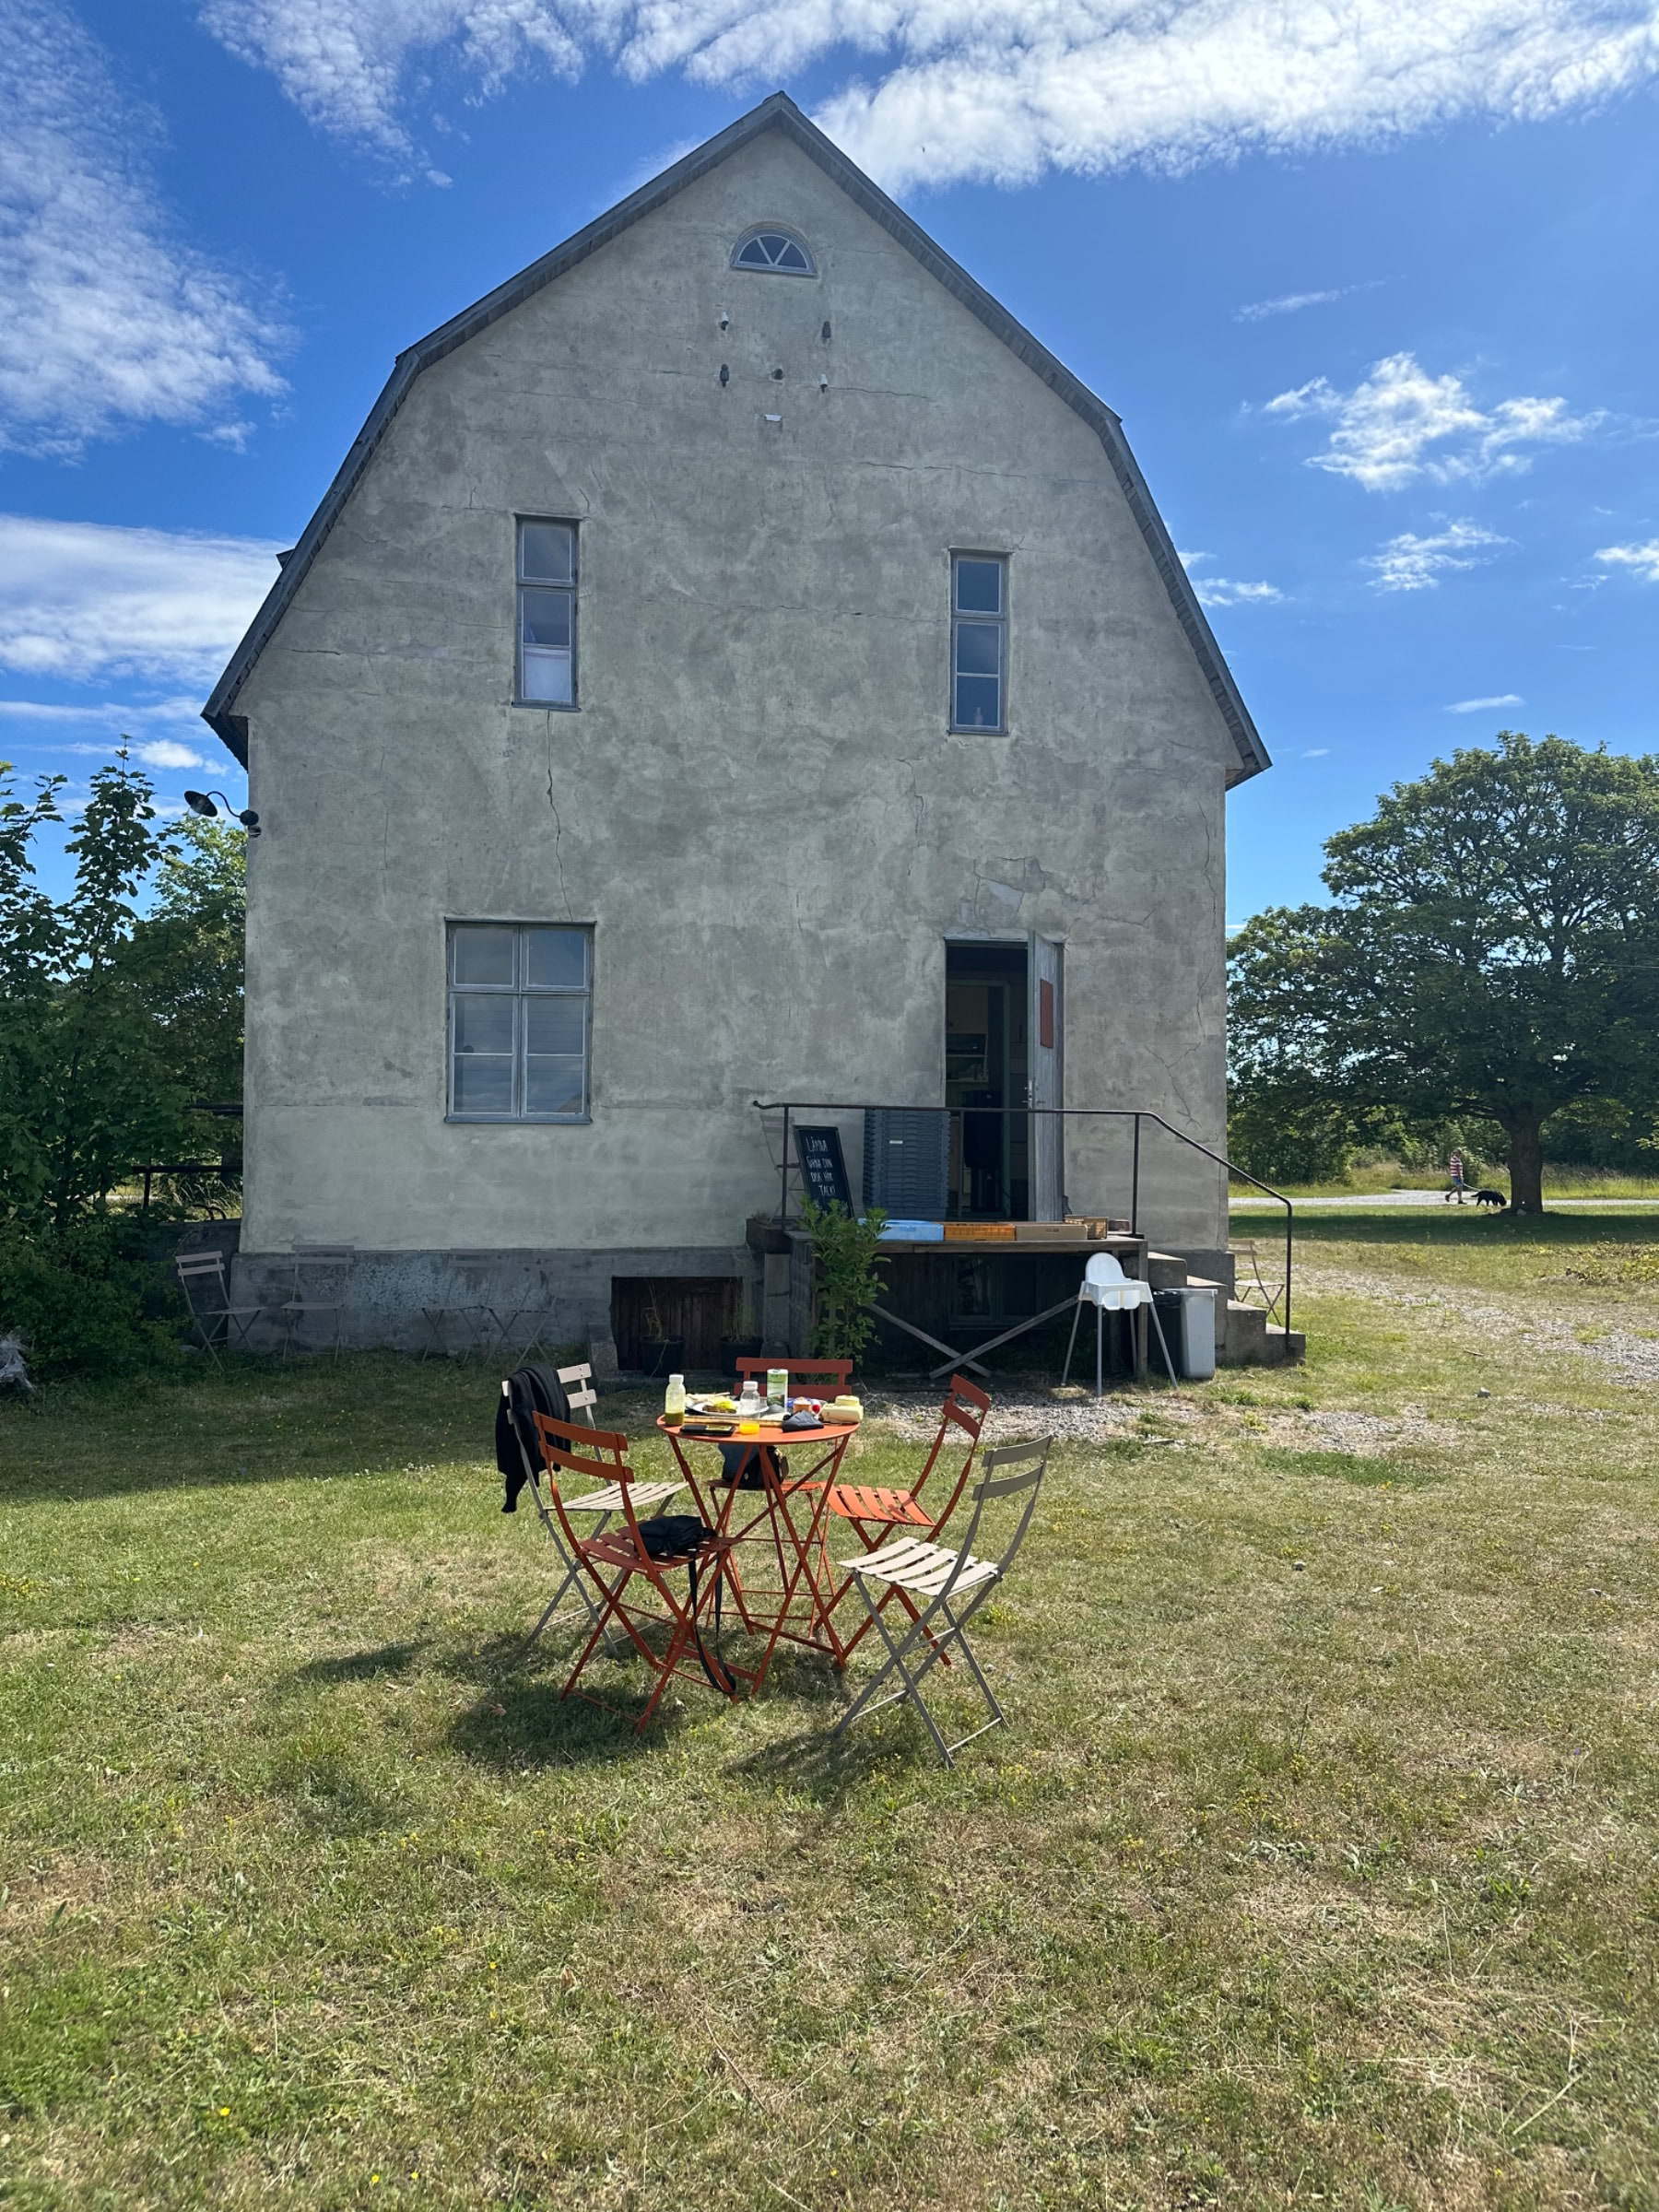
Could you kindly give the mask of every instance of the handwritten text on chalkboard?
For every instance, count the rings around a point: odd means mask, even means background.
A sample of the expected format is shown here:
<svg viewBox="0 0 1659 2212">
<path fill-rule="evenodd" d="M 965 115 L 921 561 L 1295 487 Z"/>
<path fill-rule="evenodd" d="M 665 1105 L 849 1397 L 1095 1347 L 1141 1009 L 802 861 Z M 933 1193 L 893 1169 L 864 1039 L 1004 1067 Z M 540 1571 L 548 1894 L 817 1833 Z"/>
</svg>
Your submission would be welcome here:
<svg viewBox="0 0 1659 2212">
<path fill-rule="evenodd" d="M 852 1200 L 840 1132 L 835 1126 L 810 1127 L 797 1125 L 794 1132 L 797 1155 L 806 1193 L 822 1207 L 838 1201 L 852 1213 Z"/>
</svg>

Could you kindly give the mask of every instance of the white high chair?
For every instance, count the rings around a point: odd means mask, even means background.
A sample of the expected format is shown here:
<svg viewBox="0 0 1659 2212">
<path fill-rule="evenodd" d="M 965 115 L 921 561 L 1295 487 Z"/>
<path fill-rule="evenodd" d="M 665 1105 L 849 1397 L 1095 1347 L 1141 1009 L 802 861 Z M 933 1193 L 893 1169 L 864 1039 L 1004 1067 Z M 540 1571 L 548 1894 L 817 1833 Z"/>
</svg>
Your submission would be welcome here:
<svg viewBox="0 0 1659 2212">
<path fill-rule="evenodd" d="M 1171 1383 L 1177 1380 L 1149 1282 L 1126 1277 L 1118 1259 L 1111 1253 L 1098 1253 L 1089 1256 L 1078 1296 L 1062 1383 L 1063 1389 L 1067 1380 L 1083 1305 L 1091 1303 L 1095 1307 L 1097 1330 L 1096 1397 L 1101 1396 L 1103 1388 L 1103 1317 L 1106 1311 L 1131 1312 L 1143 1306 L 1147 1310 Z"/>
</svg>

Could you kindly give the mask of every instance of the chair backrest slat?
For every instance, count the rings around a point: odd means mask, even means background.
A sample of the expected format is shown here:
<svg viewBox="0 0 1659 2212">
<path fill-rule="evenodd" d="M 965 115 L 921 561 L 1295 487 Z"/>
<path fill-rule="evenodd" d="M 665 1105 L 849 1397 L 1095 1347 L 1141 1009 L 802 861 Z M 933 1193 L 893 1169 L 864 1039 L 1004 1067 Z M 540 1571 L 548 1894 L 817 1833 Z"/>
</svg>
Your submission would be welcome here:
<svg viewBox="0 0 1659 2212">
<path fill-rule="evenodd" d="M 851 1378 L 853 1363 L 851 1359 L 777 1357 L 738 1355 L 735 1364 L 739 1376 L 765 1376 L 771 1369 L 782 1369 L 792 1380 L 830 1379 L 844 1387 Z"/>
<path fill-rule="evenodd" d="M 982 1519 L 987 1504 L 1023 1494 L 1025 1501 L 997 1564 L 998 1574 L 1006 1573 L 1024 1541 L 1039 1499 L 1053 1439 L 1048 1438 L 996 1446 L 986 1450 L 981 1464 L 986 1471 L 975 1488 L 972 1514 L 962 1546 L 963 1553 L 974 1551 Z M 998 1468 L 1019 1466 L 1019 1473 L 1000 1474 Z"/>
<path fill-rule="evenodd" d="M 591 1418 L 584 1411 L 597 1403 L 597 1393 L 591 1387 L 593 1370 L 588 1362 L 555 1370 L 558 1380 L 565 1388 L 567 1405 L 571 1410 L 582 1412 L 588 1426 L 592 1426 Z"/>
<path fill-rule="evenodd" d="M 934 1516 L 935 1533 L 949 1520 L 963 1492 L 971 1471 L 982 1431 L 992 1405 L 989 1394 L 960 1374 L 952 1377 L 942 1406 L 938 1429 L 922 1469 L 912 1489 L 912 1497 L 919 1500 L 955 1428 L 969 1438 L 967 1452 L 950 1494 L 942 1511 Z"/>
<path fill-rule="evenodd" d="M 631 1494 L 636 1477 L 625 1457 L 629 1441 L 625 1434 L 580 1426 L 535 1411 L 533 1418 L 548 1473 L 552 1502 L 573 1550 L 580 1541 L 567 1516 L 564 1500 L 554 1473 L 560 1469 L 590 1476 L 603 1483 L 615 1485 L 618 1490 L 630 1545 L 641 1565 L 649 1568 L 650 1561 L 641 1534 Z M 600 1463 L 582 1454 L 598 1447 L 612 1456 Z"/>
</svg>

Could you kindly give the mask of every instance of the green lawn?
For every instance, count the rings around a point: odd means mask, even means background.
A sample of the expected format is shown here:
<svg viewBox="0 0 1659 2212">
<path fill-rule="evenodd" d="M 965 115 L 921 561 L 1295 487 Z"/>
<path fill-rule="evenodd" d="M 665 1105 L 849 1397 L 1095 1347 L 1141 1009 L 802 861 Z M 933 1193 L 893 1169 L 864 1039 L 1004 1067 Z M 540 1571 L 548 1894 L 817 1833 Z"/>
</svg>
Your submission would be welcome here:
<svg viewBox="0 0 1659 2212">
<path fill-rule="evenodd" d="M 534 1516 L 503 1519 L 488 1454 L 492 1377 L 384 1360 L 245 1372 L 135 1394 L 65 1391 L 0 1426 L 0 2204 L 42 2206 L 807 2207 L 1406 2207 L 1659 2206 L 1659 1769 L 1654 1768 L 1656 1395 L 1618 1366 L 1659 1350 L 1659 1293 L 1639 1261 L 1651 1217 L 1520 1223 L 1356 1215 L 1309 1223 L 1299 1264 L 1310 1364 L 1133 1400 L 1117 1440 L 1060 1450 L 1039 1529 L 980 1641 L 1013 1720 L 942 1771 L 909 1715 L 825 1747 L 841 1692 L 814 1661 L 782 1666 L 761 1700 L 730 1710 L 697 1688 L 644 1740 L 556 1692 L 564 1638 L 516 1674 L 498 1655 L 540 1608 L 548 1564 Z M 856 1445 L 864 1477 L 899 1479 L 919 1451 L 870 1430 Z"/>
</svg>

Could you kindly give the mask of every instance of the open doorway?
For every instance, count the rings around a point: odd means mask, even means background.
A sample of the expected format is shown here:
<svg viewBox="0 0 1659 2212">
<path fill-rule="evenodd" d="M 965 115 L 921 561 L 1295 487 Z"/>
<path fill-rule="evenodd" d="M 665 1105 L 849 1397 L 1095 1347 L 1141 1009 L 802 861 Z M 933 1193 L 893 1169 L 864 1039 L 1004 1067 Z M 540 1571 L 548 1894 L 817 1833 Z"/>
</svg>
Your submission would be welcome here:
<svg viewBox="0 0 1659 2212">
<path fill-rule="evenodd" d="M 946 1104 L 956 1110 L 951 1125 L 949 1209 L 953 1218 L 1028 1219 L 1030 1186 L 1028 1124 L 1023 1114 L 982 1110 L 1023 1107 L 1030 1096 L 1030 955 L 1025 942 L 947 942 L 946 966 Z"/>
</svg>

